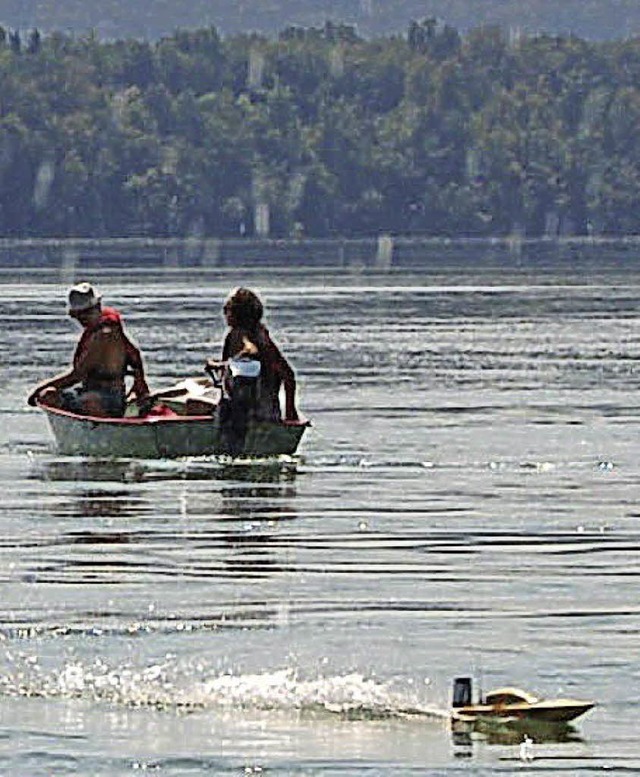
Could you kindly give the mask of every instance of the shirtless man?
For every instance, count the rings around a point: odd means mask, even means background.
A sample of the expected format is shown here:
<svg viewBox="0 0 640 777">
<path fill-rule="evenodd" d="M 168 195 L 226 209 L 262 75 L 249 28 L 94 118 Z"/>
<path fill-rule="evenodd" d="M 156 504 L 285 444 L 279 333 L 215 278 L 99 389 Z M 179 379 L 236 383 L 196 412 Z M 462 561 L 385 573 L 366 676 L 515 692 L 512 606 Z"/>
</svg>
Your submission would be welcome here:
<svg viewBox="0 0 640 777">
<path fill-rule="evenodd" d="M 69 291 L 69 315 L 79 321 L 84 330 L 76 347 L 71 369 L 39 384 L 29 396 L 28 403 L 33 406 L 39 401 L 49 405 L 83 415 L 107 417 L 117 417 L 124 415 L 126 400 L 125 375 L 130 370 L 133 377 L 132 392 L 139 401 L 149 393 L 140 352 L 125 333 L 121 316 L 117 310 L 102 306 L 100 297 L 89 283 L 80 283 Z"/>
</svg>

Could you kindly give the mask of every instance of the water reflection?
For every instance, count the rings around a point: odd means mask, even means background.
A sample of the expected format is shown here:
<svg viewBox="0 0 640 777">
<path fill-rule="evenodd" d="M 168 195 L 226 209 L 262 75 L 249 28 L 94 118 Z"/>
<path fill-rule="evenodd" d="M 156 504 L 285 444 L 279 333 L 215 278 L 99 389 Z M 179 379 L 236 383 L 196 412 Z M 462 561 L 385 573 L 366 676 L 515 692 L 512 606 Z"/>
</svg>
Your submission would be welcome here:
<svg viewBox="0 0 640 777">
<path fill-rule="evenodd" d="M 51 509 L 52 516 L 57 517 L 89 518 L 87 519 L 104 518 L 117 519 L 133 517 L 151 509 L 145 500 L 128 491 L 121 490 L 117 491 L 98 490 L 92 489 L 80 493 L 63 505 Z"/>
<path fill-rule="evenodd" d="M 457 725 L 451 731 L 452 754 L 457 758 L 472 758 L 475 754 L 475 750 L 479 745 L 504 746 L 521 746 L 527 737 L 532 747 L 541 744 L 569 744 L 584 743 L 584 739 L 580 731 L 570 724 L 566 723 L 515 722 L 511 723 L 493 723 L 486 721 L 478 721 L 466 727 Z"/>
<path fill-rule="evenodd" d="M 239 460 L 231 462 L 214 458 L 174 460 L 137 460 L 77 459 L 70 457 L 52 459 L 36 458 L 29 477 L 40 480 L 55 482 L 110 482 L 137 483 L 149 481 L 192 481 L 205 480 L 262 483 L 293 482 L 297 475 L 298 459 L 291 457 L 281 457 L 270 460 Z"/>
<path fill-rule="evenodd" d="M 452 730 L 451 735 L 452 753 L 455 758 L 463 759 L 472 758 L 474 755 L 474 739 L 470 731 L 464 731 Z"/>
<path fill-rule="evenodd" d="M 221 489 L 221 513 L 219 518 L 224 521 L 262 522 L 279 523 L 297 518 L 295 503 L 297 492 L 293 484 L 282 487 L 271 487 L 257 486 L 247 487 L 239 486 Z"/>
<path fill-rule="evenodd" d="M 297 460 L 286 458 L 265 462 L 254 462 L 223 464 L 217 468 L 216 480 L 229 480 L 252 483 L 265 483 L 294 482 L 297 475 Z"/>
<path fill-rule="evenodd" d="M 136 472 L 131 462 L 114 460 L 78 459 L 70 458 L 66 459 L 36 459 L 30 477 L 44 481 L 59 482 L 127 482 L 132 480 L 132 472 Z"/>
<path fill-rule="evenodd" d="M 236 575 L 246 578 L 262 577 L 283 572 L 286 568 L 282 565 L 283 547 L 285 555 L 291 542 L 281 535 L 279 529 L 283 523 L 296 520 L 298 516 L 295 505 L 297 492 L 294 484 L 280 485 L 267 484 L 263 481 L 256 485 L 244 485 L 222 489 L 220 521 L 224 521 L 228 526 L 219 533 L 231 552 L 224 560 L 225 567 Z"/>
<path fill-rule="evenodd" d="M 62 540 L 61 544 L 80 545 L 109 544 L 129 544 L 135 542 L 135 536 L 131 533 L 117 532 L 80 531 L 76 532 L 70 532 L 62 534 Z"/>
<path fill-rule="evenodd" d="M 291 542 L 283 537 L 278 527 L 297 518 L 296 462 L 292 460 L 260 462 L 222 462 L 214 460 L 156 461 L 111 461 L 56 458 L 37 461 L 30 477 L 64 484 L 63 493 L 44 506 L 59 527 L 54 538 L 46 537 L 46 546 L 59 548 L 84 546 L 82 561 L 65 562 L 65 574 L 84 579 L 89 572 L 102 578 L 106 575 L 104 565 L 108 560 L 109 574 L 124 567 L 129 577 L 147 573 L 149 558 L 155 559 L 157 573 L 172 576 L 183 574 L 186 567 L 196 559 L 190 573 L 200 578 L 235 577 L 245 579 L 261 578 L 286 571 L 283 562 Z M 73 526 L 63 528 L 61 520 L 77 519 Z M 113 547 L 107 560 L 105 544 Z M 114 554 L 127 553 L 124 559 Z"/>
</svg>

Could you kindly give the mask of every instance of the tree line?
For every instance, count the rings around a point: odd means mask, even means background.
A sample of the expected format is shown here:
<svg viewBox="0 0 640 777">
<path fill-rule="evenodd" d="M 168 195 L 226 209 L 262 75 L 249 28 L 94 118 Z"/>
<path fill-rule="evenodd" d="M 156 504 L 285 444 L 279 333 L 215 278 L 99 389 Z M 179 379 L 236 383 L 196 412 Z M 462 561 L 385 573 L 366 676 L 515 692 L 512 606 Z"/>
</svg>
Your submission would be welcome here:
<svg viewBox="0 0 640 777">
<path fill-rule="evenodd" d="M 222 38 L 214 27 L 178 31 L 155 42 L 128 39 L 102 42 L 96 35 L 0 31 L 0 236 L 223 236 L 263 234 L 278 237 L 362 236 L 382 233 L 457 236 L 590 234 L 621 235 L 640 232 L 640 38 L 594 43 L 572 36 L 510 35 L 498 27 L 480 27 L 465 34 L 429 18 L 411 23 L 403 34 L 363 40 L 352 26 L 328 23 L 318 28 L 289 27 L 274 39 L 248 33 Z"/>
</svg>

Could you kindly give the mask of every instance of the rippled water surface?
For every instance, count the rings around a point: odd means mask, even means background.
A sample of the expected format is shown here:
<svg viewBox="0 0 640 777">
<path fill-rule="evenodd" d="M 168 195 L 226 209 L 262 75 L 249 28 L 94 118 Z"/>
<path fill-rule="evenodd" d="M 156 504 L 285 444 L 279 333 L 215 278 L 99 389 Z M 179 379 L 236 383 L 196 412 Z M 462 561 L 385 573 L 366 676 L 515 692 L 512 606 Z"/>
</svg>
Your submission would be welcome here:
<svg viewBox="0 0 640 777">
<path fill-rule="evenodd" d="M 228 289 L 242 281 L 264 294 L 270 330 L 297 369 L 301 410 L 314 422 L 295 459 L 276 462 L 89 460 L 56 456 L 44 417 L 23 402 L 31 385 L 67 366 L 78 331 L 64 313 L 65 278 L 52 273 L 0 273 L 3 367 L 0 400 L 0 774 L 81 774 L 346 774 L 562 772 L 640 769 L 637 704 L 640 683 L 639 514 L 640 271 L 614 265 L 576 269 L 444 271 L 366 274 L 101 271 L 92 276 L 143 348 L 153 388 L 199 372 L 206 356 L 217 353 L 224 331 L 219 308 Z M 533 741 L 534 761 L 520 762 L 518 735 L 452 735 L 446 722 L 451 678 L 469 672 L 486 688 L 512 683 L 545 694 L 595 698 L 599 705 L 571 730 Z"/>
</svg>

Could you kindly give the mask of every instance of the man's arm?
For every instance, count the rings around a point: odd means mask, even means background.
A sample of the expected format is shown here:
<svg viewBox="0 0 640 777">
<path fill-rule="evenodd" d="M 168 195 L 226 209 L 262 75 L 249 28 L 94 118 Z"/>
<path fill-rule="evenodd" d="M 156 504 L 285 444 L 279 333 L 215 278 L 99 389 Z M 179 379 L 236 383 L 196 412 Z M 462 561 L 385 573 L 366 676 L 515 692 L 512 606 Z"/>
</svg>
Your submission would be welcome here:
<svg viewBox="0 0 640 777">
<path fill-rule="evenodd" d="M 59 374 L 41 383 L 32 391 L 27 400 L 29 406 L 35 406 L 37 401 L 43 393 L 48 391 L 57 392 L 63 389 L 68 388 L 84 380 L 88 372 L 89 366 L 88 354 L 90 349 L 86 348 L 78 358 L 74 358 L 73 367 L 69 370 Z"/>
<path fill-rule="evenodd" d="M 150 393 L 146 378 L 142 356 L 140 351 L 136 345 L 130 340 L 121 326 L 121 333 L 125 347 L 127 367 L 130 367 L 133 375 L 133 381 L 132 391 L 135 395 L 137 399 L 141 399 Z"/>
<path fill-rule="evenodd" d="M 30 406 L 34 406 L 44 393 L 50 390 L 56 392 L 62 389 L 71 387 L 83 379 L 77 374 L 75 369 L 68 372 L 60 374 L 39 384 L 31 393 L 26 400 Z"/>
</svg>

